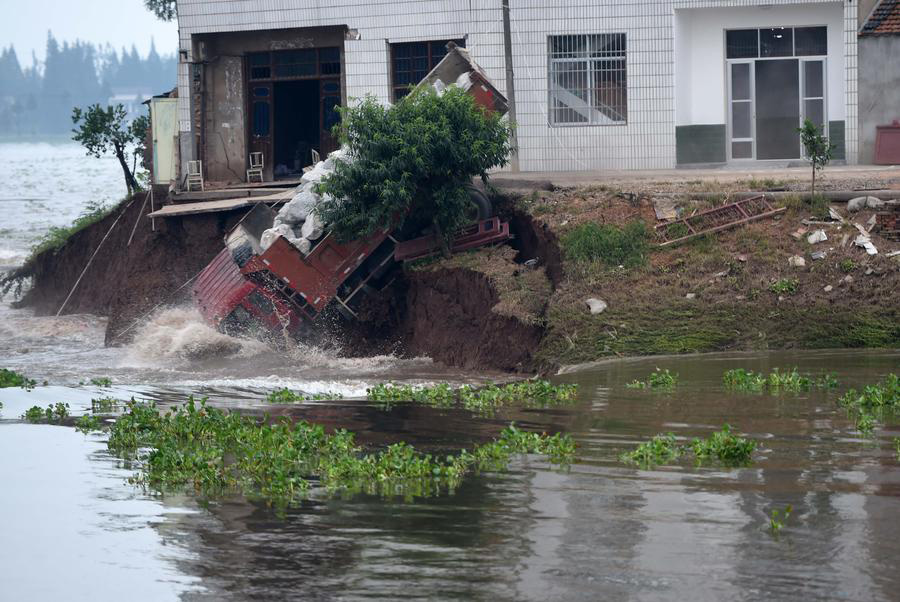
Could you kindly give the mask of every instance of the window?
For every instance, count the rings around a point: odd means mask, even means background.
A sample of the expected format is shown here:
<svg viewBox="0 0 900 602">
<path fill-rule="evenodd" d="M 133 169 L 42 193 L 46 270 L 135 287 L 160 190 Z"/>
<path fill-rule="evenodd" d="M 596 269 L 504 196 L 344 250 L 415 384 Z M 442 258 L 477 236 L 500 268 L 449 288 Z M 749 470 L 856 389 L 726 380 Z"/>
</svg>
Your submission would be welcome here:
<svg viewBox="0 0 900 602">
<path fill-rule="evenodd" d="M 460 47 L 465 48 L 465 39 L 457 39 L 455 40 L 442 40 L 399 43 L 391 44 L 392 90 L 393 101 L 396 102 L 404 96 L 428 74 L 447 53 L 446 45 L 451 41 Z M 447 84 L 454 82 L 443 82 Z"/>
<path fill-rule="evenodd" d="M 329 76 L 337 76 L 341 74 L 340 48 L 323 48 L 301 49 L 266 52 L 251 53 L 247 56 L 250 80 L 313 78 Z"/>
<path fill-rule="evenodd" d="M 774 27 L 770 28 L 735 30 L 726 31 L 726 59 L 763 58 L 769 58 L 803 56 L 822 56 L 827 55 L 827 27 Z"/>
<path fill-rule="evenodd" d="M 627 94 L 626 37 L 624 33 L 550 36 L 548 40 L 549 68 L 549 120 L 551 125 L 606 125 L 623 124 L 627 122 Z"/>
</svg>

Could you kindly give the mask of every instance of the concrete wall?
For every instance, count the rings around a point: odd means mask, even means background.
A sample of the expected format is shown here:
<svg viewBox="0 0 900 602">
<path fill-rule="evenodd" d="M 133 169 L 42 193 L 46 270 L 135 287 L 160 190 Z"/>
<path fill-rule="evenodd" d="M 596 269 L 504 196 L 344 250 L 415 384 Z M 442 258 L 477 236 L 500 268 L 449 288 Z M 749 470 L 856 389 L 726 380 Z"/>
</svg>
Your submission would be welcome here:
<svg viewBox="0 0 900 602">
<path fill-rule="evenodd" d="M 684 100 L 676 98 L 676 41 L 676 12 L 688 9 L 721 9 L 726 13 L 749 14 L 763 26 L 767 21 L 760 16 L 786 10 L 804 24 L 827 23 L 835 27 L 833 47 L 844 62 L 837 82 L 855 81 L 857 7 L 809 0 L 623 0 L 611 3 L 594 0 L 511 0 L 511 26 L 516 88 L 520 166 L 524 170 L 637 169 L 670 168 L 676 165 L 676 109 Z M 268 0 L 264 3 L 245 0 L 178 0 L 180 46 L 188 60 L 179 66 L 180 131 L 191 132 L 190 61 L 194 61 L 192 40 L 199 35 L 214 32 L 254 31 L 301 27 L 344 26 L 358 34 L 344 41 L 345 87 L 348 101 L 369 94 L 385 100 L 389 98 L 389 43 L 402 41 L 465 38 L 467 48 L 501 91 L 506 92 L 500 0 L 395 0 L 387 3 L 358 0 Z M 621 33 L 627 36 L 628 109 L 627 124 L 551 127 L 548 122 L 548 35 L 566 34 Z M 708 88 L 707 73 L 694 71 L 686 75 L 692 83 L 687 121 L 694 124 L 724 124 L 724 97 L 719 93 L 709 94 L 715 108 L 708 114 L 699 98 Z M 856 88 L 843 86 L 843 103 L 831 103 L 830 119 L 847 119 L 847 146 L 855 153 Z M 711 76 L 723 82 L 724 60 L 720 60 Z M 775 24 L 785 24 L 783 14 L 779 14 Z"/>
<path fill-rule="evenodd" d="M 859 162 L 866 164 L 872 163 L 874 156 L 876 125 L 889 125 L 894 120 L 900 120 L 900 35 L 883 35 L 879 36 L 864 36 L 859 39 L 860 68 L 859 75 Z"/>
</svg>

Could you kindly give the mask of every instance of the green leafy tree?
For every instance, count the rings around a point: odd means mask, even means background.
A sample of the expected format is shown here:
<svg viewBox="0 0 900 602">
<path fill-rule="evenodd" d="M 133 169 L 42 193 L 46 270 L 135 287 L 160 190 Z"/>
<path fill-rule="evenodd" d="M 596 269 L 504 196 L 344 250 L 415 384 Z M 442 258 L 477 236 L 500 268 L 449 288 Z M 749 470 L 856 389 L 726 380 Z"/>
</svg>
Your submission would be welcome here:
<svg viewBox="0 0 900 602">
<path fill-rule="evenodd" d="M 510 149 L 510 125 L 498 114 L 486 111 L 464 90 L 451 85 L 441 96 L 430 88 L 412 92 L 396 105 L 386 107 L 372 98 L 366 98 L 358 106 L 340 109 L 343 123 L 335 128 L 340 141 L 349 147 L 353 162 L 337 162 L 335 171 L 321 181 L 320 190 L 326 195 L 316 210 L 339 240 L 346 241 L 365 237 L 382 228 L 401 228 L 410 221 L 413 226 L 430 224 L 441 240 L 446 254 L 449 242 L 460 228 L 470 222 L 470 199 L 466 188 L 475 175 L 486 179 L 488 169 L 506 164 Z"/>
<path fill-rule="evenodd" d="M 144 0 L 145 7 L 153 13 L 158 18 L 164 21 L 171 21 L 175 19 L 177 15 L 176 4 L 176 0 Z"/>
<path fill-rule="evenodd" d="M 111 152 L 117 159 L 122 169 L 129 195 L 141 189 L 135 176 L 139 159 L 143 166 L 144 139 L 150 120 L 144 115 L 127 124 L 126 119 L 126 111 L 121 104 L 104 108 L 95 103 L 84 110 L 78 107 L 73 108 L 72 120 L 76 127 L 73 131 L 73 139 L 79 142 L 85 147 L 87 154 L 98 158 Z"/>
<path fill-rule="evenodd" d="M 823 134 L 819 127 L 814 124 L 810 119 L 804 119 L 803 126 L 797 130 L 800 134 L 806 155 L 812 166 L 811 192 L 811 196 L 815 198 L 815 185 L 817 172 L 823 169 L 832 158 L 835 147 Z"/>
</svg>

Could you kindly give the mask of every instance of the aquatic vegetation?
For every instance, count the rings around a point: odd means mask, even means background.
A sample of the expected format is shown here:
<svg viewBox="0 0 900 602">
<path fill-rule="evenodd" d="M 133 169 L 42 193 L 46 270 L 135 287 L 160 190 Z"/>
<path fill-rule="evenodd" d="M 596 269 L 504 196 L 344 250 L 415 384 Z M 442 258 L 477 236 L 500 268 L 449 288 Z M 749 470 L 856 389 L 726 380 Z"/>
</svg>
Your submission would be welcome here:
<svg viewBox="0 0 900 602">
<path fill-rule="evenodd" d="M 635 464 L 648 468 L 658 465 L 663 465 L 678 459 L 685 449 L 677 444 L 673 433 L 655 435 L 650 441 L 639 444 L 635 450 L 621 454 L 620 458 L 624 463 Z"/>
<path fill-rule="evenodd" d="M 621 461 L 628 464 L 636 464 L 644 468 L 671 463 L 683 455 L 693 454 L 698 463 L 714 459 L 727 466 L 740 466 L 749 464 L 757 445 L 755 441 L 732 434 L 730 425 L 725 424 L 721 430 L 704 439 L 695 438 L 689 444 L 678 446 L 673 433 L 658 434 L 649 441 L 641 444 L 633 451 L 624 453 L 619 457 Z"/>
<path fill-rule="evenodd" d="M 45 408 L 35 405 L 28 409 L 22 416 L 25 421 L 35 424 L 41 423 L 56 424 L 63 422 L 69 415 L 69 405 L 66 403 L 56 403 L 49 405 Z"/>
<path fill-rule="evenodd" d="M 343 398 L 340 393 L 327 392 L 312 394 L 305 394 L 294 392 L 287 388 L 282 388 L 271 392 L 266 396 L 265 401 L 269 403 L 282 404 L 309 401 L 332 400 Z"/>
<path fill-rule="evenodd" d="M 838 382 L 834 374 L 828 373 L 816 379 L 810 376 L 801 375 L 796 367 L 783 373 L 777 367 L 769 374 L 757 373 L 743 369 L 728 370 L 723 376 L 723 382 L 728 388 L 740 391 L 759 392 L 765 391 L 774 392 L 786 391 L 791 392 L 809 391 L 813 388 L 831 389 L 838 387 Z"/>
<path fill-rule="evenodd" d="M 900 460 L 900 437 L 895 437 L 893 441 L 897 456 L 898 460 Z"/>
<path fill-rule="evenodd" d="M 77 431 L 82 432 L 86 434 L 90 432 L 98 431 L 102 430 L 102 422 L 100 417 L 90 414 L 86 414 L 77 418 L 75 422 L 75 427 Z"/>
<path fill-rule="evenodd" d="M 853 418 L 857 430 L 866 435 L 873 433 L 878 420 L 883 420 L 885 416 L 895 414 L 900 407 L 900 377 L 892 373 L 886 376 L 881 382 L 866 386 L 860 391 L 851 388 L 836 402 L 846 410 L 848 417 Z"/>
<path fill-rule="evenodd" d="M 773 509 L 770 515 L 769 528 L 773 535 L 777 535 L 784 526 L 784 524 L 791 516 L 793 509 L 792 505 L 788 504 L 783 511 L 783 521 L 781 518 L 782 514 L 777 509 Z"/>
<path fill-rule="evenodd" d="M 752 455 L 758 445 L 756 441 L 735 435 L 731 431 L 730 425 L 725 424 L 721 430 L 714 433 L 709 437 L 705 439 L 696 438 L 692 440 L 691 447 L 699 463 L 709 459 L 717 459 L 723 464 L 729 466 L 736 466 L 748 464 L 752 458 Z"/>
<path fill-rule="evenodd" d="M 8 369 L 2 368 L 0 371 L 0 388 L 20 387 L 26 390 L 30 390 L 36 386 L 36 381 L 28 378 L 24 375 Z"/>
<path fill-rule="evenodd" d="M 107 377 L 98 377 L 90 379 L 90 384 L 95 386 L 102 387 L 111 387 L 112 383 L 111 379 Z"/>
<path fill-rule="evenodd" d="M 635 380 L 625 385 L 630 388 L 644 389 L 665 390 L 674 388 L 677 384 L 678 380 L 678 373 L 672 373 L 667 369 L 663 370 L 657 369 L 649 375 L 647 381 L 641 381 Z"/>
<path fill-rule="evenodd" d="M 100 398 L 95 398 L 91 400 L 91 411 L 94 413 L 112 413 L 118 411 L 122 406 L 120 400 L 110 397 L 104 397 Z"/>
<path fill-rule="evenodd" d="M 140 470 L 132 482 L 161 491 L 188 488 L 206 496 L 233 490 L 281 506 L 298 501 L 317 483 L 331 493 L 363 493 L 410 498 L 452 492 L 466 473 L 504 470 L 516 454 L 541 454 L 557 465 L 571 461 L 576 443 L 567 435 L 557 434 L 552 436 L 522 431 L 511 425 L 495 440 L 455 454 L 441 455 L 422 453 L 405 443 L 398 443 L 378 451 L 367 451 L 357 444 L 353 433 L 342 429 L 327 435 L 323 426 L 302 421 L 294 423 L 284 417 L 273 424 L 210 407 L 202 399 L 198 404 L 191 397 L 185 405 L 160 415 L 154 404 L 128 403 L 128 410 L 111 426 L 108 446 L 113 453 L 136 462 Z"/>
<path fill-rule="evenodd" d="M 439 408 L 449 408 L 459 405 L 464 409 L 475 413 L 490 414 L 500 407 L 513 404 L 521 404 L 526 407 L 545 407 L 575 401 L 577 392 L 577 385 L 571 384 L 554 385 L 548 381 L 540 379 L 532 379 L 500 385 L 489 385 L 482 387 L 462 386 L 456 390 L 445 383 L 429 386 L 414 387 L 410 385 L 386 384 L 379 384 L 367 390 L 367 398 L 371 401 L 380 402 L 384 409 L 390 409 L 394 402 L 409 401 Z"/>
</svg>

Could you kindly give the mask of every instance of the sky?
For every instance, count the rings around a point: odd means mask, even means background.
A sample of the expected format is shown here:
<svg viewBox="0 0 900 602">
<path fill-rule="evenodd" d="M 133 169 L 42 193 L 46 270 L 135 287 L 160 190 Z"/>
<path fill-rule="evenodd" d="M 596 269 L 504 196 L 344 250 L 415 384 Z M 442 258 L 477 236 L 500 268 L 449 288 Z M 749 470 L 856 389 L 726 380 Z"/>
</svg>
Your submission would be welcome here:
<svg viewBox="0 0 900 602">
<path fill-rule="evenodd" d="M 31 65 L 31 51 L 36 51 L 39 61 L 44 58 L 48 29 L 59 42 L 78 39 L 100 45 L 108 42 L 118 50 L 124 47 L 130 49 L 132 44 L 136 45 L 141 56 L 146 56 L 153 38 L 159 54 L 171 54 L 177 51 L 177 27 L 175 22 L 166 23 L 159 20 L 144 7 L 143 0 L 25 0 L 5 7 L 0 24 L 0 46 L 7 47 L 12 43 L 23 67 Z M 9 0 L 1 0 L 5 5 Z"/>
</svg>

